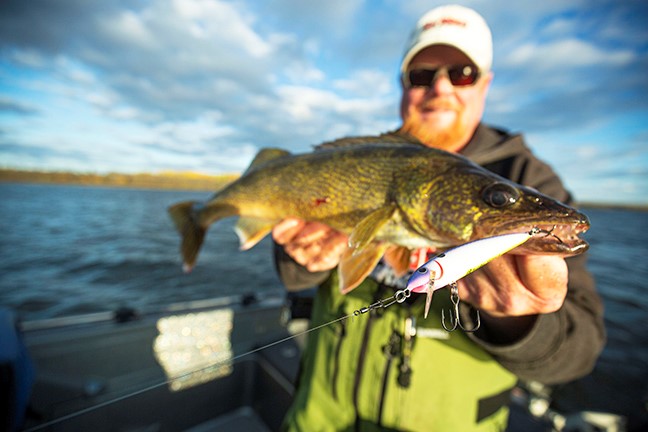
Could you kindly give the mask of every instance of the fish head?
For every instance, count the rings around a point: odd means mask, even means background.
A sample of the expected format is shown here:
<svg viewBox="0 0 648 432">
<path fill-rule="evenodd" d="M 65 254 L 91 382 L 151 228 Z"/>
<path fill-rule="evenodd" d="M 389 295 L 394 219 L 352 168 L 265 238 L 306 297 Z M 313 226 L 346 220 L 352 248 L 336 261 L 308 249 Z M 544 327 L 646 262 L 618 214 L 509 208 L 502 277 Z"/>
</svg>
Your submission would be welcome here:
<svg viewBox="0 0 648 432">
<path fill-rule="evenodd" d="M 556 254 L 566 256 L 578 255 L 586 251 L 589 247 L 588 243 L 580 236 L 588 230 L 590 226 L 588 217 L 576 209 L 543 194 L 532 188 L 523 186 L 507 181 L 500 180 L 484 187 L 481 192 L 482 199 L 488 208 L 481 217 L 479 225 L 475 228 L 475 235 L 480 238 L 503 234 L 525 232 L 537 232 L 534 236 L 525 243 L 516 249 L 516 253 L 537 254 Z"/>
<path fill-rule="evenodd" d="M 508 233 L 537 232 L 530 240 L 516 249 L 516 253 L 535 254 L 557 254 L 565 256 L 577 255 L 586 251 L 590 245 L 579 236 L 588 230 L 590 224 L 587 216 L 573 208 L 530 188 L 515 183 L 477 166 L 459 166 L 447 172 L 432 184 L 428 193 L 430 197 L 442 195 L 442 200 L 429 205 L 427 213 L 429 227 L 437 227 L 434 235 L 449 246 L 453 246 L 479 239 Z"/>
</svg>

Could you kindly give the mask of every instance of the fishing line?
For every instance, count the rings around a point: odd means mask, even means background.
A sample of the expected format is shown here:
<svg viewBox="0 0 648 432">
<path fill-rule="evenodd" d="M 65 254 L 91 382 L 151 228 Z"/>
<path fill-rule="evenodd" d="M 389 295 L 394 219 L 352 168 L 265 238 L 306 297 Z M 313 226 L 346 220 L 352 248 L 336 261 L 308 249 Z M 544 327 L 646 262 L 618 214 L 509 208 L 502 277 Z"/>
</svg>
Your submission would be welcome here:
<svg viewBox="0 0 648 432">
<path fill-rule="evenodd" d="M 407 288 L 396 292 L 391 296 L 356 310 L 350 314 L 284 338 L 235 356 L 229 359 L 221 360 L 183 374 L 143 388 L 98 404 L 58 418 L 26 430 L 25 432 L 36 431 L 77 417 L 113 404 L 164 386 L 197 373 L 231 362 L 232 364 L 242 358 L 287 341 L 352 317 L 361 315 L 379 308 L 386 308 L 396 303 L 403 303 L 413 292 Z M 540 234 L 554 237 L 561 241 L 554 233 L 555 225 L 551 230 L 547 230 L 535 227 L 528 232 L 529 236 Z M 455 309 L 455 328 L 458 321 L 458 296 L 455 292 L 456 298 L 453 302 Z M 509 245 L 505 249 L 498 251 L 498 256 L 521 243 Z M 458 251 L 463 247 L 468 247 L 470 243 L 438 256 L 443 257 L 454 251 Z M 469 273 L 489 261 L 489 259 L 467 272 Z M 497 237 L 492 237 L 491 241 Z"/>
<path fill-rule="evenodd" d="M 357 310 L 352 313 L 342 317 L 292 335 L 227 359 L 219 361 L 183 374 L 129 393 L 97 404 L 66 415 L 39 425 L 24 430 L 23 432 L 29 432 L 41 430 L 46 428 L 75 418 L 125 400 L 167 385 L 175 381 L 189 376 L 196 373 L 219 366 L 228 362 L 234 363 L 242 358 L 287 341 L 320 329 L 325 327 L 358 315 L 374 308 L 375 304 L 361 310 Z"/>
</svg>

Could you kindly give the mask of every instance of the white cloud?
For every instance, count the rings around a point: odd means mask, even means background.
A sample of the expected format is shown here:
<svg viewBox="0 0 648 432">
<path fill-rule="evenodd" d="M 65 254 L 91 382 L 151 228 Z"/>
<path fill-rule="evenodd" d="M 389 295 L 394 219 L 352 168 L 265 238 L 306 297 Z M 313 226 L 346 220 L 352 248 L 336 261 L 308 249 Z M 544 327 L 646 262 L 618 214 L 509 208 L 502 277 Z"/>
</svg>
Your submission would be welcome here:
<svg viewBox="0 0 648 432">
<path fill-rule="evenodd" d="M 386 74 L 382 71 L 365 69 L 360 69 L 353 72 L 349 78 L 345 79 L 338 79 L 333 82 L 333 88 L 342 90 L 350 94 L 354 94 L 363 97 L 383 96 L 394 91 L 394 86 L 392 85 L 393 79 L 391 74 Z"/>
<path fill-rule="evenodd" d="M 10 60 L 18 65 L 36 69 L 39 69 L 44 67 L 49 63 L 45 56 L 36 50 L 27 48 L 29 49 L 20 49 L 12 50 L 9 56 Z"/>
<path fill-rule="evenodd" d="M 255 20 L 249 15 L 244 15 L 240 10 L 236 8 L 236 4 L 214 0 L 173 0 L 172 5 L 173 11 L 178 12 L 177 17 L 181 19 L 176 28 L 181 32 L 211 42 L 226 42 L 230 47 L 235 47 L 256 58 L 267 56 L 273 51 L 273 47 L 251 27 Z"/>
<path fill-rule="evenodd" d="M 358 24 L 357 21 L 359 12 L 365 4 L 365 0 L 338 0 L 316 1 L 290 0 L 275 0 L 259 7 L 259 15 L 261 20 L 268 18 L 295 29 L 308 38 L 313 38 L 319 40 L 324 40 L 328 43 L 334 39 L 346 39 Z"/>
<path fill-rule="evenodd" d="M 377 119 L 383 117 L 385 108 L 393 102 L 379 93 L 376 97 L 364 97 L 346 98 L 332 91 L 322 90 L 310 87 L 298 86 L 283 86 L 277 91 L 281 98 L 281 107 L 296 121 L 314 121 L 330 119 L 333 114 L 347 118 L 349 122 L 360 120 L 368 120 L 373 117 Z"/>
<path fill-rule="evenodd" d="M 595 158 L 600 155 L 601 149 L 594 145 L 589 145 L 585 146 L 580 146 L 573 150 L 576 155 L 577 155 L 579 159 L 586 160 L 590 160 Z"/>
<path fill-rule="evenodd" d="M 18 114 L 35 114 L 38 112 L 38 108 L 34 104 L 22 102 L 10 97 L 0 95 L 0 111 L 9 113 Z"/>
<path fill-rule="evenodd" d="M 156 39 L 148 27 L 146 22 L 143 20 L 141 15 L 129 10 L 125 10 L 118 13 L 117 16 L 111 16 L 100 19 L 99 25 L 107 37 L 111 40 L 125 46 L 137 47 L 138 49 L 149 50 L 153 49 L 156 45 Z"/>
<path fill-rule="evenodd" d="M 543 26 L 541 30 L 541 34 L 546 37 L 549 37 L 553 39 L 568 37 L 573 33 L 578 23 L 575 19 L 569 19 L 564 17 L 560 17 L 550 21 L 547 25 Z"/>
<path fill-rule="evenodd" d="M 613 51 L 606 51 L 590 43 L 581 40 L 570 38 L 543 44 L 534 42 L 527 43 L 514 50 L 503 62 L 504 66 L 519 66 L 523 65 L 536 67 L 545 70 L 560 70 L 560 68 L 566 68 L 599 65 L 619 65 L 626 64 L 634 59 L 634 55 L 631 51 L 620 49 Z"/>
<path fill-rule="evenodd" d="M 117 120 L 132 120 L 137 119 L 142 117 L 141 111 L 133 107 L 116 107 L 107 111 L 107 115 Z"/>
<path fill-rule="evenodd" d="M 320 69 L 310 64 L 303 62 L 293 62 L 283 70 L 283 74 L 291 83 L 298 84 L 318 83 L 324 81 L 326 78 L 325 73 Z"/>
<path fill-rule="evenodd" d="M 85 99 L 89 104 L 94 106 L 100 109 L 104 109 L 109 108 L 116 105 L 117 98 L 115 94 L 111 92 L 105 91 L 95 90 L 85 94 Z"/>
<path fill-rule="evenodd" d="M 210 141 L 219 138 L 230 136 L 233 132 L 230 127 L 217 125 L 222 116 L 219 112 L 207 112 L 197 118 L 187 121 L 169 122 L 159 123 L 150 129 L 151 133 L 150 138 L 155 146 L 177 149 L 187 153 L 204 151 L 208 148 Z"/>
</svg>

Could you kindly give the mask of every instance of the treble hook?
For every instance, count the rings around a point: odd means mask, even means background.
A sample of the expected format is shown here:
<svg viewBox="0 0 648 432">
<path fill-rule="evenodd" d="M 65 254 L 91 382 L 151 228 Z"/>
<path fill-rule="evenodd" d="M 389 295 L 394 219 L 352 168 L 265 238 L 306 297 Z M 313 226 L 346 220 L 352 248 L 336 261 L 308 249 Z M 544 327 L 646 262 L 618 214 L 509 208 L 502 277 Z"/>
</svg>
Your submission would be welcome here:
<svg viewBox="0 0 648 432">
<path fill-rule="evenodd" d="M 479 329 L 480 325 L 480 317 L 479 310 L 476 310 L 476 321 L 475 326 L 471 329 L 465 328 L 461 321 L 459 310 L 460 299 L 458 293 L 458 287 L 455 281 L 450 285 L 451 289 L 451 294 L 450 298 L 453 305 L 453 311 L 449 314 L 451 315 L 449 319 L 451 324 L 451 327 L 446 326 L 445 319 L 445 314 L 443 309 L 442 312 L 442 326 L 446 331 L 451 332 L 457 329 L 457 327 L 461 328 L 464 332 L 474 332 Z"/>
</svg>

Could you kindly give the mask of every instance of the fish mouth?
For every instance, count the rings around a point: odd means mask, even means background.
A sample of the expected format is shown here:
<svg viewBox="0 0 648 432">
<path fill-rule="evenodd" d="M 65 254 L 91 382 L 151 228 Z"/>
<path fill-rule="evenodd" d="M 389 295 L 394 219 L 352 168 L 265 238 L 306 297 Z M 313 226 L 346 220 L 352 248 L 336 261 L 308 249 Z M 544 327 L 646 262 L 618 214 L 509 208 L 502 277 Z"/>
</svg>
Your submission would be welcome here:
<svg viewBox="0 0 648 432">
<path fill-rule="evenodd" d="M 503 234 L 513 233 L 528 232 L 533 234 L 531 239 L 515 249 L 516 254 L 554 254 L 566 256 L 572 256 L 581 254 L 589 249 L 589 245 L 585 239 L 579 237 L 589 229 L 590 225 L 586 217 L 584 217 L 575 222 L 569 223 L 555 223 L 551 222 L 518 224 L 505 228 Z"/>
</svg>

